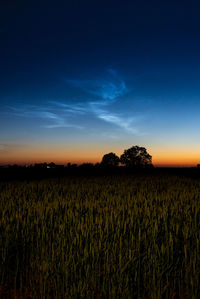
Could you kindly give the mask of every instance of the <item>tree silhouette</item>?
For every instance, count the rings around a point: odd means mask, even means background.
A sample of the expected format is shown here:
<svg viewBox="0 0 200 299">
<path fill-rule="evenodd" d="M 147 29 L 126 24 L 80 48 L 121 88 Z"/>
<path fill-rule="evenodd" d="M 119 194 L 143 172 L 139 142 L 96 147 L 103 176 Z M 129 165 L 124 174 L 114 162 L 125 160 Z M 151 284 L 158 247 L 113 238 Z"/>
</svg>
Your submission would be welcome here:
<svg viewBox="0 0 200 299">
<path fill-rule="evenodd" d="M 146 148 L 137 146 L 134 146 L 126 150 L 124 150 L 124 152 L 121 156 L 119 161 L 127 167 L 135 168 L 139 167 L 143 167 L 152 166 L 152 156 L 148 154 Z"/>
<path fill-rule="evenodd" d="M 118 166 L 118 165 L 120 161 L 119 157 L 114 153 L 110 152 L 112 153 L 105 154 L 102 159 L 101 165 L 105 167 L 114 167 Z"/>
</svg>

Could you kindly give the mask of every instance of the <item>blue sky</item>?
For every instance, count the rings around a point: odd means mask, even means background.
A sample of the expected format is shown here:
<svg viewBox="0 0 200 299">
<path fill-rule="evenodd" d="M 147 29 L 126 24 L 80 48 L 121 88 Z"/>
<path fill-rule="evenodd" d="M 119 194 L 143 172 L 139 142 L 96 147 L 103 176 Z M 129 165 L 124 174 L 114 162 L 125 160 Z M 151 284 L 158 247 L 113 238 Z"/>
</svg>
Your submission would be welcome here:
<svg viewBox="0 0 200 299">
<path fill-rule="evenodd" d="M 112 151 L 120 155 L 124 149 L 136 144 L 147 147 L 156 165 L 192 165 L 199 163 L 200 141 L 200 122 L 199 118 L 200 98 L 200 38 L 199 4 L 194 2 L 174 1 L 89 1 L 57 2 L 49 1 L 48 5 L 40 2 L 29 2 L 21 1 L 17 3 L 9 1 L 0 4 L 0 35 L 1 39 L 0 60 L 0 163 L 29 163 L 50 160 L 61 163 L 87 161 L 95 162 L 100 161 L 103 154 Z"/>
</svg>

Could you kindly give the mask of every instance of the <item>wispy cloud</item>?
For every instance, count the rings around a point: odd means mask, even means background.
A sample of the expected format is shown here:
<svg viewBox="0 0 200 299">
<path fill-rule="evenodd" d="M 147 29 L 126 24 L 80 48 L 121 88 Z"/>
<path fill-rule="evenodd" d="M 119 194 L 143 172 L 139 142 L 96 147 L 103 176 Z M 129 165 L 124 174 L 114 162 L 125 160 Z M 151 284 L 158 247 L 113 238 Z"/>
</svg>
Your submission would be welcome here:
<svg viewBox="0 0 200 299">
<path fill-rule="evenodd" d="M 119 76 L 116 70 L 112 69 L 108 69 L 107 72 L 109 75 L 109 79 L 105 80 L 98 79 L 92 80 L 65 80 L 70 84 L 75 87 L 79 88 L 85 92 L 91 95 L 96 96 L 96 100 L 89 101 L 83 105 L 84 104 L 77 104 L 65 105 L 65 108 L 69 111 L 73 113 L 91 113 L 101 120 L 105 122 L 113 124 L 130 133 L 138 134 L 138 130 L 133 126 L 133 122 L 137 119 L 134 117 L 128 117 L 124 115 L 118 113 L 114 113 L 110 111 L 109 106 L 113 105 L 117 101 L 129 91 L 126 85 L 124 80 Z"/>
<path fill-rule="evenodd" d="M 52 100 L 48 101 L 48 105 L 45 106 L 27 105 L 23 107 L 9 107 L 9 108 L 13 115 L 28 118 L 38 118 L 44 121 L 42 126 L 47 129 L 58 128 L 70 128 L 83 129 L 84 127 L 81 121 L 87 120 L 87 117 L 94 117 L 99 120 L 116 126 L 129 133 L 135 134 L 139 134 L 138 130 L 135 126 L 137 119 L 135 116 L 129 117 L 123 113 L 112 112 L 115 110 L 114 104 L 118 101 L 122 101 L 124 96 L 129 90 L 126 85 L 125 82 L 114 69 L 108 69 L 104 79 L 80 80 L 70 79 L 66 79 L 66 82 L 71 86 L 79 89 L 84 92 L 83 98 L 87 97 L 83 102 L 73 103 Z"/>
<path fill-rule="evenodd" d="M 68 114 L 79 115 L 92 115 L 104 122 L 110 123 L 127 131 L 128 132 L 136 134 L 139 133 L 137 129 L 133 127 L 133 122 L 137 121 L 136 117 L 127 117 L 120 114 L 114 113 L 109 111 L 108 103 L 101 102 L 95 101 L 97 102 L 88 102 L 84 104 L 66 104 L 58 102 L 53 102 L 56 106 L 65 108 L 64 112 Z"/>
<path fill-rule="evenodd" d="M 102 99 L 107 101 L 106 103 L 115 99 L 123 95 L 128 92 L 128 89 L 124 81 L 120 77 L 115 70 L 111 69 L 107 69 L 107 79 L 102 79 L 84 80 L 70 79 L 66 79 L 66 82 L 73 86 L 81 89 L 87 93 L 96 96 L 102 100 Z"/>
<path fill-rule="evenodd" d="M 16 108 L 16 107 L 9 106 L 8 108 L 10 112 L 14 115 L 18 117 L 28 118 L 37 119 L 43 119 L 43 120 L 48 122 L 48 124 L 43 124 L 42 127 L 50 129 L 55 128 L 73 128 L 82 129 L 83 127 L 76 124 L 71 123 L 67 122 L 67 120 L 66 115 L 55 109 L 55 107 L 51 106 L 45 107 L 47 106 L 41 106 L 27 105 L 25 106 Z"/>
<path fill-rule="evenodd" d="M 84 114 L 88 112 L 88 108 L 86 103 L 86 105 L 80 104 L 68 104 L 57 101 L 49 101 L 49 105 L 50 104 L 54 105 L 60 108 L 62 108 L 62 111 L 67 113 L 80 114 Z"/>
<path fill-rule="evenodd" d="M 80 88 L 84 91 L 90 94 L 101 98 L 105 100 L 113 100 L 125 94 L 128 90 L 124 81 L 119 82 L 115 82 L 102 80 L 66 80 L 68 83 L 76 87 Z"/>
<path fill-rule="evenodd" d="M 110 123 L 114 124 L 123 129 L 124 129 L 129 132 L 134 134 L 138 134 L 139 133 L 137 129 L 133 127 L 133 118 L 129 118 L 121 117 L 117 115 L 110 114 L 107 112 L 103 112 L 102 110 L 102 113 L 99 113 L 98 117 L 103 120 L 109 123 Z"/>
</svg>

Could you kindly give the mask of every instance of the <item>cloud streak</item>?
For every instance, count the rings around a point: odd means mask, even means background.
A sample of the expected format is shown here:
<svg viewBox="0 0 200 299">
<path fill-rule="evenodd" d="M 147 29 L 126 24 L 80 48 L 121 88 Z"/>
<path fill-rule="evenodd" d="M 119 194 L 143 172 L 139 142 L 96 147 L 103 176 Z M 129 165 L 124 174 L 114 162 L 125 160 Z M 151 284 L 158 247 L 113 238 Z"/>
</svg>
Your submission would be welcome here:
<svg viewBox="0 0 200 299">
<path fill-rule="evenodd" d="M 128 90 L 124 81 L 117 81 L 119 82 L 100 80 L 66 80 L 66 82 L 77 88 L 79 88 L 88 93 L 103 99 L 104 100 L 114 100 L 118 97 L 123 96 Z"/>
<path fill-rule="evenodd" d="M 101 119 L 109 123 L 110 123 L 114 124 L 123 129 L 124 129 L 129 132 L 134 134 L 138 134 L 138 130 L 137 129 L 132 127 L 132 125 L 133 119 L 131 118 L 126 119 L 128 118 L 121 117 L 117 115 L 110 114 L 106 112 L 102 112 L 102 115 L 101 113 L 97 116 Z"/>
<path fill-rule="evenodd" d="M 19 117 L 37 119 L 42 119 L 45 121 L 50 122 L 50 124 L 44 124 L 41 126 L 48 129 L 59 128 L 71 128 L 82 129 L 83 127 L 76 124 L 71 123 L 67 122 L 66 115 L 65 115 L 58 110 L 57 110 L 52 106 L 48 107 L 42 106 L 27 105 L 24 107 L 18 108 L 9 106 L 8 108 L 12 115 Z"/>
<path fill-rule="evenodd" d="M 39 119 L 45 122 L 42 126 L 47 129 L 60 128 L 69 128 L 82 129 L 86 126 L 81 125 L 87 117 L 94 117 L 100 121 L 113 125 L 129 133 L 135 134 L 139 134 L 138 130 L 133 126 L 136 121 L 136 117 L 127 117 L 127 115 L 116 113 L 113 112 L 113 104 L 123 99 L 121 98 L 129 91 L 124 81 L 114 69 L 107 69 L 107 79 L 81 80 L 67 79 L 66 82 L 71 86 L 79 89 L 88 97 L 83 103 L 68 103 L 61 101 L 57 101 L 53 100 L 49 101 L 47 106 L 28 105 L 20 108 L 13 107 L 9 107 L 10 111 L 13 115 L 26 118 Z"/>
<path fill-rule="evenodd" d="M 137 119 L 132 117 L 132 118 L 117 114 L 110 111 L 109 106 L 113 104 L 117 101 L 129 91 L 124 81 L 120 77 L 116 71 L 112 69 L 108 69 L 107 71 L 110 76 L 110 80 L 66 80 L 69 84 L 75 87 L 80 89 L 89 94 L 97 97 L 96 101 L 89 101 L 83 105 L 84 104 L 70 104 L 64 105 L 67 111 L 73 113 L 78 113 L 82 114 L 86 113 L 90 113 L 94 115 L 102 121 L 115 125 L 120 128 L 130 133 L 138 134 L 138 130 L 135 128 L 133 128 L 133 122 Z M 64 104 L 60 103 L 61 107 Z"/>
</svg>

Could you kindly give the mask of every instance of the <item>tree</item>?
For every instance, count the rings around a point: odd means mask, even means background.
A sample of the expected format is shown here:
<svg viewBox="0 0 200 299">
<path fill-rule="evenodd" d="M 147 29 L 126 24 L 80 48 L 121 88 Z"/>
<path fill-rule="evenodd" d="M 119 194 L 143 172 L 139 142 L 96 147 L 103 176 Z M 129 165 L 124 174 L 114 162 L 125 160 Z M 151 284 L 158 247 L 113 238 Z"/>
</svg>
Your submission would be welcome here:
<svg viewBox="0 0 200 299">
<path fill-rule="evenodd" d="M 120 161 L 119 157 L 114 153 L 110 152 L 112 153 L 105 154 L 102 159 L 101 165 L 107 167 L 114 167 L 118 166 L 118 165 Z"/>
<path fill-rule="evenodd" d="M 126 150 L 124 150 L 124 152 L 121 156 L 119 161 L 127 167 L 136 168 L 141 167 L 145 167 L 152 166 L 152 156 L 148 154 L 146 148 L 137 146 L 132 146 L 132 147 Z"/>
</svg>

